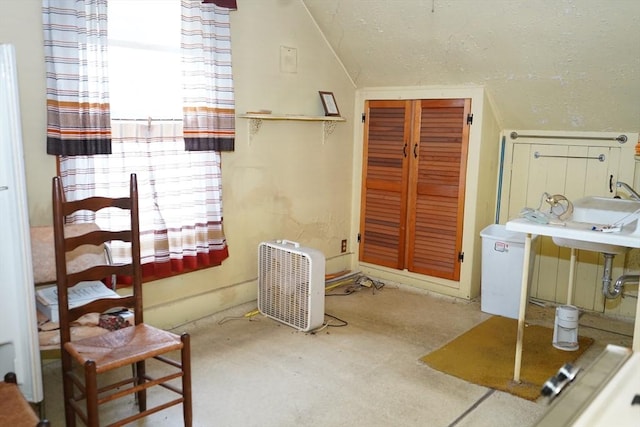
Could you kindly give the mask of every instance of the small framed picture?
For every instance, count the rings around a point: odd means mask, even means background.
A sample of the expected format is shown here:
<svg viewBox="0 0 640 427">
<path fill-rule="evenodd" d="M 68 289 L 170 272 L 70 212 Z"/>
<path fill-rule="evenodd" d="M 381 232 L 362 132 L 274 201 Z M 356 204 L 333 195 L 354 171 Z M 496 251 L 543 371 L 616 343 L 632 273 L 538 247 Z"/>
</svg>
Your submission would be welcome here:
<svg viewBox="0 0 640 427">
<path fill-rule="evenodd" d="M 320 91 L 319 92 L 325 112 L 325 116 L 340 116 L 339 110 L 333 92 Z"/>
</svg>

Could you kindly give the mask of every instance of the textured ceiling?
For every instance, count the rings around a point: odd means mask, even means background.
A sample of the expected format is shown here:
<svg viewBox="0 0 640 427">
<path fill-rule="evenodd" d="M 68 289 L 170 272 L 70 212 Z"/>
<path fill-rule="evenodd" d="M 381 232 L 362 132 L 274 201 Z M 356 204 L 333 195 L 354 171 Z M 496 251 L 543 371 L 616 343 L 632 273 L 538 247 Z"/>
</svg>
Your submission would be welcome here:
<svg viewBox="0 0 640 427">
<path fill-rule="evenodd" d="M 503 128 L 553 130 L 598 131 L 640 131 L 640 0 L 302 0 L 358 88 L 379 86 L 480 85 L 486 87 Z"/>
</svg>

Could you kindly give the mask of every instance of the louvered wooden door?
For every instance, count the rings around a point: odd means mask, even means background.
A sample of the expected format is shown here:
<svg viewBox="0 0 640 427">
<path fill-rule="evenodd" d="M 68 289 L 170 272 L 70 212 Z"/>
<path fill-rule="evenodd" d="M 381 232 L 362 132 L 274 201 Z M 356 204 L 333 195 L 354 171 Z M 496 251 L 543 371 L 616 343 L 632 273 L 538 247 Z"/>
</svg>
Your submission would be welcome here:
<svg viewBox="0 0 640 427">
<path fill-rule="evenodd" d="M 368 101 L 366 108 L 365 140 L 361 218 L 361 243 L 360 260 L 386 266 L 453 280 L 459 280 L 460 271 L 468 134 L 467 116 L 470 112 L 470 99 L 449 99 L 443 100 L 385 101 Z"/>
<path fill-rule="evenodd" d="M 461 255 L 468 137 L 467 117 L 470 112 L 470 99 L 448 99 L 446 100 L 424 100 L 416 102 L 414 110 L 413 143 L 408 203 L 408 217 L 407 268 L 412 271 L 432 276 L 455 280 L 459 280 Z"/>
<path fill-rule="evenodd" d="M 406 227 L 406 220 L 408 169 L 408 153 L 411 128 L 411 101 L 367 101 L 365 108 L 367 120 L 364 135 L 364 152 L 361 211 L 361 241 L 360 260 L 366 262 L 394 268 L 403 268 Z"/>
</svg>

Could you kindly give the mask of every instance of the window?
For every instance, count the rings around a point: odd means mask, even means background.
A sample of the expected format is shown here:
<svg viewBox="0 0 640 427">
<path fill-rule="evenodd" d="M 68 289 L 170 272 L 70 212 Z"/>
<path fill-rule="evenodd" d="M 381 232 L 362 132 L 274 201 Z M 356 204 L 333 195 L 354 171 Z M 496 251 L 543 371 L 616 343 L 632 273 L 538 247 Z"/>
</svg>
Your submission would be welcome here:
<svg viewBox="0 0 640 427">
<path fill-rule="evenodd" d="M 180 1 L 146 1 L 110 0 L 108 4 L 108 73 L 112 118 L 159 118 L 182 119 L 181 66 L 181 18 Z"/>
<path fill-rule="evenodd" d="M 93 20 L 96 25 L 92 31 L 79 27 L 79 39 L 86 34 L 108 34 L 108 38 L 78 44 L 78 50 L 86 49 L 88 57 L 106 47 L 102 72 L 97 61 L 79 60 L 77 73 L 80 86 L 96 76 L 105 75 L 109 93 L 101 95 L 110 114 L 111 154 L 66 155 L 60 156 L 60 170 L 68 200 L 98 195 L 113 196 L 127 194 L 130 173 L 138 175 L 143 273 L 146 279 L 169 276 L 181 272 L 220 264 L 228 255 L 222 224 L 220 151 L 189 151 L 185 149 L 185 121 L 194 110 L 195 122 L 200 122 L 203 114 L 216 113 L 222 126 L 213 130 L 210 124 L 202 132 L 208 135 L 223 135 L 220 140 L 233 140 L 233 107 L 228 10 L 190 0 L 162 0 L 139 2 L 120 0 L 101 0 L 85 0 L 85 8 L 75 12 L 85 14 L 83 22 Z M 101 228 L 118 229 L 122 219 L 115 210 L 92 218 L 75 215 L 70 222 L 96 221 Z M 47 0 L 43 9 L 45 32 L 45 47 L 69 44 L 55 42 L 55 25 L 51 24 L 49 34 L 47 29 L 54 13 L 46 10 Z M 130 257 L 129 249 L 123 242 L 113 242 L 113 262 Z M 210 105 L 209 94 L 220 88 L 222 95 Z M 46 53 L 54 62 L 66 54 Z M 205 89 L 206 96 L 194 95 L 194 89 Z M 64 0 L 69 8 L 77 8 L 77 2 Z M 76 93 L 93 95 L 91 90 L 78 89 Z M 48 94 L 61 94 L 62 90 L 48 90 Z M 193 79 L 213 77 L 214 82 Z M 78 109 L 87 104 L 78 99 Z M 212 59 L 220 51 L 220 58 Z"/>
</svg>

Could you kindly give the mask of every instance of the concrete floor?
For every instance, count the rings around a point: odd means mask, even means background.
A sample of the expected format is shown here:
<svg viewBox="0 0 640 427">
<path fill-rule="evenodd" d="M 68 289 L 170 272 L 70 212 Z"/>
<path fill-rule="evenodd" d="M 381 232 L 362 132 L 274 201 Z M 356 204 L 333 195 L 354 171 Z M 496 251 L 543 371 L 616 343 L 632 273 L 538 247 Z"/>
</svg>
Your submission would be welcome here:
<svg viewBox="0 0 640 427">
<path fill-rule="evenodd" d="M 183 326 L 174 332 L 188 331 L 192 337 L 194 426 L 370 426 L 468 426 L 507 427 L 531 425 L 546 408 L 546 401 L 532 402 L 466 382 L 434 370 L 419 361 L 420 357 L 436 349 L 490 316 L 480 311 L 480 302 L 445 297 L 403 286 L 388 284 L 381 289 L 363 288 L 347 296 L 330 296 L 326 298 L 325 312 L 347 322 L 346 327 L 328 327 L 314 334 L 303 333 L 261 315 L 248 319 L 241 316 L 255 308 L 253 302 Z M 581 317 L 580 334 L 595 338 L 596 342 L 576 364 L 585 368 L 608 343 L 631 346 L 632 325 L 589 314 Z M 64 425 L 59 360 L 44 361 L 45 405 L 46 415 L 55 427 Z M 135 425 L 141 426 L 181 426 L 181 408 L 167 409 Z M 527 321 L 553 326 L 554 308 L 543 308 L 529 304 Z M 134 400 L 125 397 L 119 405 L 104 413 L 101 419 L 105 425 L 112 412 L 132 409 Z M 344 294 L 344 288 L 336 288 L 332 293 Z M 330 324 L 340 324 L 337 320 L 326 317 Z"/>
</svg>

